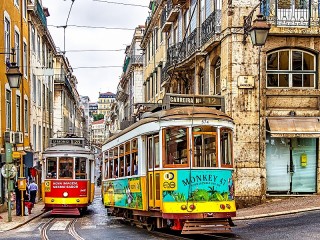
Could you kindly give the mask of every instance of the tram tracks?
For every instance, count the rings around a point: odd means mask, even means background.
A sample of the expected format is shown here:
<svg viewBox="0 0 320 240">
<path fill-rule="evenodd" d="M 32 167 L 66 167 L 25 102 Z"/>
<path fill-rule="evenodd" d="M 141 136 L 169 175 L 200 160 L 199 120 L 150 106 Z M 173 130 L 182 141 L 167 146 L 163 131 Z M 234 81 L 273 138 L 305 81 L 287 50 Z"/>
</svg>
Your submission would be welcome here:
<svg viewBox="0 0 320 240">
<path fill-rule="evenodd" d="M 41 240 L 51 240 L 48 235 L 49 229 L 49 227 L 53 225 L 54 223 L 59 221 L 59 219 L 55 218 L 51 218 L 42 226 L 40 234 L 41 238 Z M 75 239 L 78 240 L 86 240 L 80 236 L 76 231 L 75 227 L 75 223 L 76 223 L 78 219 L 76 218 L 74 218 L 67 226 L 65 230 L 70 235 Z"/>
</svg>

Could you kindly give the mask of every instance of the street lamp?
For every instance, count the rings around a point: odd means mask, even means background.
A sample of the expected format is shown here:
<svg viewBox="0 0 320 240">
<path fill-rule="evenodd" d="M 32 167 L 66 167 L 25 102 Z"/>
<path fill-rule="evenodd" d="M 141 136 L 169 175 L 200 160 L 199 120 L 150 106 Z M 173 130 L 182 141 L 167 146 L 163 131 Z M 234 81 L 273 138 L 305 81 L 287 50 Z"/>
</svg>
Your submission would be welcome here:
<svg viewBox="0 0 320 240">
<path fill-rule="evenodd" d="M 260 13 L 259 13 L 254 21 L 249 31 L 251 38 L 252 44 L 255 46 L 261 46 L 265 45 L 266 40 L 270 29 L 270 25 L 266 22 L 266 20 L 262 14 Z"/>
<path fill-rule="evenodd" d="M 12 143 L 11 143 L 7 141 L 5 143 L 6 164 L 7 187 L 8 195 L 8 221 L 10 222 L 12 221 L 11 210 L 11 198 L 12 184 L 10 176 L 9 171 L 10 166 L 12 166 Z M 20 86 L 22 74 L 19 70 L 19 68 L 14 61 L 15 54 L 15 50 L 16 49 L 12 48 L 12 53 L 8 54 L 13 55 L 13 62 L 9 63 L 6 74 L 10 88 L 19 88 Z M 3 53 L 3 54 L 7 54 L 8 53 Z"/>
<path fill-rule="evenodd" d="M 261 80 L 261 76 L 260 72 L 261 64 L 260 60 L 261 56 L 261 47 L 265 45 L 269 31 L 271 27 L 267 22 L 266 18 L 264 16 L 260 11 L 256 18 L 251 25 L 253 15 L 257 8 L 261 6 L 261 4 L 266 4 L 266 0 L 260 0 L 258 4 L 254 7 L 247 17 L 244 18 L 244 29 L 243 44 L 246 44 L 246 38 L 250 33 L 251 41 L 254 46 L 258 46 L 258 131 L 259 137 L 258 135 L 259 147 L 258 145 L 259 152 L 258 154 L 259 166 L 261 166 L 261 129 Z"/>
<path fill-rule="evenodd" d="M 15 62 L 14 61 L 10 63 L 9 64 L 6 74 L 10 88 L 18 88 L 20 87 L 22 74 L 19 69 L 19 68 Z M 13 55 L 13 61 L 14 59 L 15 54 L 15 50 L 13 47 L 12 49 L 12 53 L 9 54 Z"/>
</svg>

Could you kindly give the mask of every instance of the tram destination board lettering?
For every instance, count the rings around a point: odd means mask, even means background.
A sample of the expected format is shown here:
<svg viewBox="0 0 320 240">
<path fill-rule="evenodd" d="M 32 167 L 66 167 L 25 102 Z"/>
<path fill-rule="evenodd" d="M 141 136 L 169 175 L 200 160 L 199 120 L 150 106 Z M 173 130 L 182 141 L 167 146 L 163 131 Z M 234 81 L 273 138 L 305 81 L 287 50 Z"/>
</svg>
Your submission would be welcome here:
<svg viewBox="0 0 320 240">
<path fill-rule="evenodd" d="M 50 139 L 50 145 L 51 147 L 61 145 L 70 145 L 84 147 L 84 139 L 80 138 L 52 138 L 54 139 Z"/>
<path fill-rule="evenodd" d="M 209 106 L 222 107 L 222 103 L 223 99 L 221 96 L 206 96 L 182 94 L 166 94 L 165 99 L 165 104 L 170 105 L 186 105 L 205 106 Z"/>
</svg>

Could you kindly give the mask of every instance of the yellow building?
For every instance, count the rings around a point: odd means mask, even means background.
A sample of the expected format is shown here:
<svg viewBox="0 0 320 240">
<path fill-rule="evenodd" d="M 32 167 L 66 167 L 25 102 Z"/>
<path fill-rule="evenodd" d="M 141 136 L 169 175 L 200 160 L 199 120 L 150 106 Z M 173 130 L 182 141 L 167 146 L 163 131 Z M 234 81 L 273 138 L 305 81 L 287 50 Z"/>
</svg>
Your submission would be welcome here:
<svg viewBox="0 0 320 240">
<path fill-rule="evenodd" d="M 29 72 L 28 51 L 29 47 L 28 28 L 27 1 L 25 0 L 16 0 L 12 1 L 1 1 L 0 6 L 1 13 L 3 17 L 0 23 L 1 29 L 4 29 L 4 35 L 0 39 L 0 59 L 1 99 L 0 107 L 1 107 L 0 143 L 2 147 L 2 153 L 4 152 L 3 148 L 4 144 L 4 133 L 7 131 L 11 131 L 15 132 L 17 137 L 15 146 L 17 150 L 22 150 L 29 149 L 29 107 L 30 103 L 29 78 Z M 10 88 L 7 80 L 6 73 L 10 62 L 16 62 L 22 75 L 22 81 L 20 86 L 18 89 Z M 15 48 L 15 55 L 12 55 L 12 48 Z"/>
</svg>

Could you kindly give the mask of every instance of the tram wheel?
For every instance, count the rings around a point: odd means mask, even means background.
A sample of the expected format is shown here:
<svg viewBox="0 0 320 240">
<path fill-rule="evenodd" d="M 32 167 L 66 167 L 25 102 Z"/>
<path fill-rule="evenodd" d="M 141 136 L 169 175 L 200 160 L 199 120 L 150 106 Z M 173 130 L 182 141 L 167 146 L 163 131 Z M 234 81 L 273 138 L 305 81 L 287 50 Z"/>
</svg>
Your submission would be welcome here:
<svg viewBox="0 0 320 240">
<path fill-rule="evenodd" d="M 155 227 L 155 226 L 152 222 L 151 224 L 147 224 L 146 227 L 147 231 L 152 232 L 150 231 L 154 231 Z"/>
</svg>

